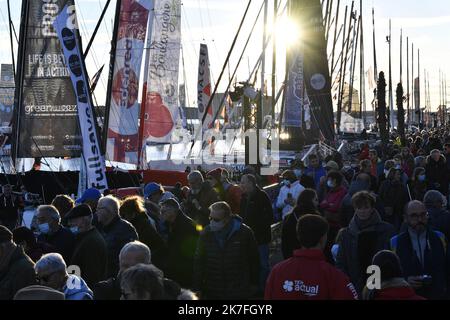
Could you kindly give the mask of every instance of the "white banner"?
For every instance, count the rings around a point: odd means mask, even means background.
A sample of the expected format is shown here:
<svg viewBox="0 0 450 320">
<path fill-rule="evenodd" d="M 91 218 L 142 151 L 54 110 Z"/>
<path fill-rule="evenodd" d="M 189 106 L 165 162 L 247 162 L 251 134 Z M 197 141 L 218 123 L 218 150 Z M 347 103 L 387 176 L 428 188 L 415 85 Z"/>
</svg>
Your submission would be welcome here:
<svg viewBox="0 0 450 320">
<path fill-rule="evenodd" d="M 61 43 L 66 63 L 69 67 L 70 75 L 76 96 L 77 100 L 79 122 L 83 140 L 83 156 L 85 161 L 87 176 L 87 188 L 96 188 L 102 192 L 108 188 L 106 177 L 105 163 L 102 155 L 94 117 L 91 97 L 89 92 L 88 79 L 84 62 L 80 50 L 80 44 L 76 17 L 75 6 L 66 6 L 57 17 L 53 24 Z"/>
<path fill-rule="evenodd" d="M 138 99 L 140 72 L 142 61 L 149 11 L 153 9 L 153 0 L 121 0 L 120 10 L 113 76 L 111 87 L 110 107 L 108 127 L 107 154 L 110 161 L 124 162 L 130 164 L 138 164 L 138 151 L 139 147 L 138 134 L 138 121 L 140 114 L 140 107 Z"/>
<path fill-rule="evenodd" d="M 146 141 L 160 143 L 165 143 L 170 142 L 173 131 L 179 119 L 178 100 L 178 82 L 180 51 L 181 33 L 181 0 L 158 0 L 155 4 L 153 19 L 152 36 L 149 55 L 145 107 L 143 118 L 143 146 Z"/>
<path fill-rule="evenodd" d="M 207 130 L 212 127 L 213 113 L 213 108 L 211 107 L 208 108 L 208 103 L 211 97 L 210 65 L 209 60 L 208 48 L 206 44 L 200 44 L 199 62 L 198 77 L 198 90 L 197 94 L 198 110 L 198 116 L 201 123 L 203 118 L 206 111 L 208 111 L 207 115 L 203 124 L 203 130 Z"/>
</svg>

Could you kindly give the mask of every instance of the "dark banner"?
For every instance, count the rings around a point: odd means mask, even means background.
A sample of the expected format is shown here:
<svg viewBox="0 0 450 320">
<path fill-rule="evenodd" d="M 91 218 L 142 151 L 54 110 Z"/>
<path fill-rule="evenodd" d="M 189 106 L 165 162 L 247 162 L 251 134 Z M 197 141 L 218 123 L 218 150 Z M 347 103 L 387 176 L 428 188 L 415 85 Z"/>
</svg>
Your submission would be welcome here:
<svg viewBox="0 0 450 320">
<path fill-rule="evenodd" d="M 59 39 L 53 26 L 54 20 L 66 5 L 74 5 L 74 0 L 24 0 L 22 10 L 22 22 L 19 48 L 18 69 L 18 77 L 21 84 L 16 91 L 15 101 L 19 107 L 16 114 L 15 131 L 18 135 L 15 148 L 16 157 L 22 158 L 45 157 L 80 157 L 82 139 L 79 130 L 77 110 L 77 104 L 69 72 L 66 66 Z"/>
<path fill-rule="evenodd" d="M 334 124 L 331 91 L 331 80 L 328 67 L 327 54 L 327 46 L 325 40 L 325 31 L 323 25 L 321 0 L 301 0 L 301 1 L 291 1 L 290 15 L 295 20 L 299 27 L 304 57 L 304 83 L 310 103 L 311 119 L 311 128 L 304 130 L 307 141 L 316 141 L 322 138 L 329 140 L 334 140 Z"/>
</svg>

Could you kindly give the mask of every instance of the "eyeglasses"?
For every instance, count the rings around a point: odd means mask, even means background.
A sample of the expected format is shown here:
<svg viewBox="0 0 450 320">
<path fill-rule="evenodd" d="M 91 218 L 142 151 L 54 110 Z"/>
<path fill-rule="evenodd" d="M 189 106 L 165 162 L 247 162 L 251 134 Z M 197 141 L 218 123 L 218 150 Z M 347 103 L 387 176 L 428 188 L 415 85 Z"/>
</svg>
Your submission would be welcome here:
<svg viewBox="0 0 450 320">
<path fill-rule="evenodd" d="M 424 211 L 424 212 L 415 213 L 409 214 L 409 217 L 413 219 L 416 219 L 428 217 L 428 212 Z"/>
</svg>

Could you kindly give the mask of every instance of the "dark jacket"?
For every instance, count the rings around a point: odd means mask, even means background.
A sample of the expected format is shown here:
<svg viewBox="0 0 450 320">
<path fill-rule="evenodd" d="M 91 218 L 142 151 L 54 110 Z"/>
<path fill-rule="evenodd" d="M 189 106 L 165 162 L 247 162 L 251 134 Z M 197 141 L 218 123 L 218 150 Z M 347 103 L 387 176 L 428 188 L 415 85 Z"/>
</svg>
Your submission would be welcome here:
<svg viewBox="0 0 450 320">
<path fill-rule="evenodd" d="M 83 279 L 87 282 L 88 286 L 91 287 L 96 283 L 106 278 L 106 272 L 108 253 L 106 243 L 104 239 L 97 229 L 94 226 L 94 228 L 84 233 L 77 235 L 76 239 L 77 243 L 74 252 L 70 261 L 70 265 L 76 265 L 80 267 Z"/>
<path fill-rule="evenodd" d="M 110 224 L 102 228 L 102 234 L 106 243 L 107 249 L 107 270 L 105 278 L 116 276 L 118 272 L 119 268 L 119 254 L 124 245 L 128 243 L 133 241 L 138 240 L 138 236 L 134 227 L 128 222 L 124 220 L 117 216 Z"/>
<path fill-rule="evenodd" d="M 113 277 L 108 279 L 104 281 L 101 281 L 97 283 L 93 286 L 94 300 L 120 300 L 121 296 L 121 292 L 120 281 L 117 277 Z"/>
<path fill-rule="evenodd" d="M 444 195 L 448 195 L 449 183 L 450 177 L 450 173 L 447 167 L 446 161 L 445 157 L 441 155 L 440 159 L 437 162 L 430 157 L 432 156 L 427 156 L 427 163 L 425 168 L 426 172 L 426 176 L 428 181 L 428 188 L 431 190 L 436 190 L 440 191 Z"/>
<path fill-rule="evenodd" d="M 411 191 L 411 196 L 413 200 L 423 201 L 425 193 L 426 193 L 428 188 L 427 183 L 427 182 L 412 181 L 409 183 L 410 193 Z"/>
<path fill-rule="evenodd" d="M 393 227 L 389 224 L 382 221 L 378 212 L 375 209 L 373 214 L 369 221 L 365 223 L 360 221 L 357 216 L 354 216 L 348 227 L 341 230 L 337 237 L 337 243 L 339 246 L 336 262 L 336 266 L 350 277 L 350 280 L 355 286 L 360 296 L 365 284 L 367 275 L 366 272 L 367 268 L 371 263 L 373 256 L 379 251 L 388 248 L 390 239 L 394 233 Z"/>
<path fill-rule="evenodd" d="M 442 232 L 445 236 L 447 240 L 450 239 L 450 212 L 447 210 L 443 208 L 439 209 L 435 208 L 427 208 L 428 214 L 429 214 L 429 218 L 428 222 L 431 227 L 435 230 Z"/>
<path fill-rule="evenodd" d="M 243 194 L 241 201 L 241 206 L 240 215 L 243 219 L 243 223 L 252 229 L 258 245 L 267 244 L 271 241 L 271 225 L 273 222 L 273 213 L 272 204 L 269 197 L 266 192 L 259 188 L 256 188 L 252 195 Z"/>
<path fill-rule="evenodd" d="M 17 291 L 25 287 L 36 284 L 36 277 L 34 269 L 34 264 L 30 258 L 24 253 L 22 248 L 18 247 L 14 249 L 8 265 L 0 270 L 0 300 L 12 300 Z"/>
<path fill-rule="evenodd" d="M 162 260 L 162 256 L 167 247 L 166 243 L 149 221 L 147 214 L 137 214 L 136 218 L 131 222 L 134 227 L 135 228 L 139 238 L 139 241 L 145 244 L 150 248 L 152 257 L 152 261 L 157 267 L 161 267 Z"/>
<path fill-rule="evenodd" d="M 254 297 L 258 289 L 259 279 L 259 258 L 257 246 L 252 230 L 242 222 L 241 217 L 233 217 L 228 226 L 229 230 L 225 237 L 225 241 L 221 243 L 216 233 L 211 231 L 208 225 L 200 236 L 195 256 L 194 275 L 194 289 L 200 291 L 203 299 L 248 299 Z"/>
<path fill-rule="evenodd" d="M 186 200 L 183 205 L 184 212 L 192 219 L 197 223 L 203 226 L 203 227 L 209 224 L 209 207 L 214 203 L 219 201 L 218 195 L 213 188 L 211 188 L 208 182 L 204 182 L 198 194 L 189 193 Z M 198 211 L 192 201 L 195 199 L 198 201 L 201 208 Z"/>
<path fill-rule="evenodd" d="M 393 208 L 393 214 L 389 216 L 386 214 L 382 216 L 383 220 L 392 224 L 398 230 L 403 220 L 404 207 L 408 203 L 409 199 L 408 192 L 406 186 L 402 182 L 390 180 L 386 180 L 381 184 L 378 195 L 379 193 L 380 200 L 385 208 L 389 207 Z"/>
<path fill-rule="evenodd" d="M 293 256 L 294 250 L 300 249 L 300 245 L 297 237 L 297 233 L 296 229 L 298 220 L 304 215 L 309 214 L 318 214 L 313 208 L 307 209 L 299 208 L 295 207 L 292 212 L 288 214 L 282 223 L 281 244 L 282 253 L 285 260 Z"/>
<path fill-rule="evenodd" d="M 411 276 L 417 276 L 428 275 L 432 276 L 432 282 L 431 286 L 417 289 L 416 293 L 428 299 L 445 299 L 449 282 L 449 270 L 448 272 L 450 257 L 447 247 L 447 243 L 444 234 L 438 231 L 434 231 L 430 228 L 427 229 L 427 244 L 424 255 L 424 268 L 421 264 L 413 248 L 410 235 L 408 231 L 402 233 L 396 236 L 391 239 L 391 250 L 397 254 L 400 260 L 405 279 Z"/>
<path fill-rule="evenodd" d="M 10 197 L 6 197 L 2 194 L 0 197 L 0 224 L 2 224 L 12 231 L 16 226 L 18 222 L 18 209 L 23 207 L 23 203 L 20 197 L 15 196 L 14 194 Z"/>
<path fill-rule="evenodd" d="M 68 229 L 62 226 L 61 226 L 58 231 L 52 234 L 41 234 L 37 237 L 38 242 L 42 242 L 52 247 L 53 247 L 53 251 L 62 255 L 66 263 L 68 263 L 72 256 L 75 244 L 75 235 Z"/>
<path fill-rule="evenodd" d="M 195 222 L 187 216 L 180 210 L 173 224 L 169 226 L 169 230 L 164 267 L 162 268 L 166 277 L 172 279 L 184 288 L 192 288 L 192 280 L 194 257 L 199 234 L 196 228 Z"/>
</svg>

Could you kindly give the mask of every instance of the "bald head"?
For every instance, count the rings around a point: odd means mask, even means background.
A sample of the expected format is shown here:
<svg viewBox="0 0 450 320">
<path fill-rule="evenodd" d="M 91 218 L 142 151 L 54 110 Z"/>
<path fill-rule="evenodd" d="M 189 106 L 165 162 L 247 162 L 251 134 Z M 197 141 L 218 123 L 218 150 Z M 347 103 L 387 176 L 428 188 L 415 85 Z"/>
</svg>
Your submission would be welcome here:
<svg viewBox="0 0 450 320">
<path fill-rule="evenodd" d="M 428 215 L 427 210 L 423 202 L 417 200 L 413 200 L 407 204 L 405 216 L 405 220 L 409 227 L 418 233 L 421 233 L 426 230 L 427 225 L 428 221 Z"/>
</svg>

